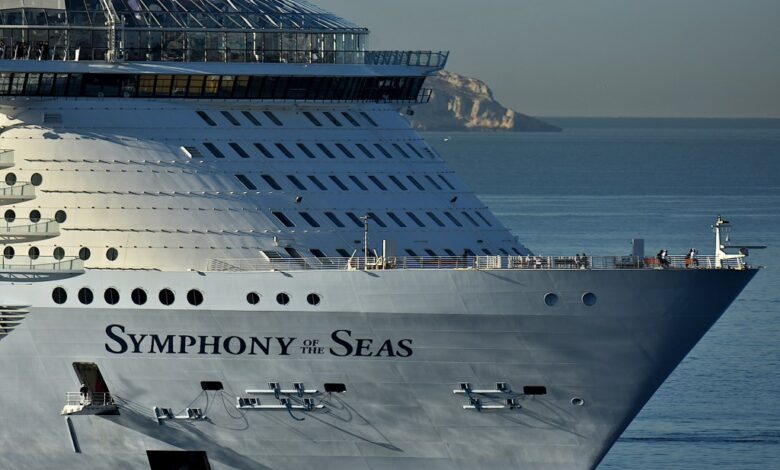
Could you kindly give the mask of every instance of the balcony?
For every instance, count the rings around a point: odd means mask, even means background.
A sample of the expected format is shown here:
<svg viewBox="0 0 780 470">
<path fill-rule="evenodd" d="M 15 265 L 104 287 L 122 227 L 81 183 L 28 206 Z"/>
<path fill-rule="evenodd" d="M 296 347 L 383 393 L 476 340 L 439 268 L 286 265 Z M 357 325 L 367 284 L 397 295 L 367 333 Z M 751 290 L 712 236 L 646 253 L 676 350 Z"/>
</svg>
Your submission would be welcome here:
<svg viewBox="0 0 780 470">
<path fill-rule="evenodd" d="M 0 255 L 0 274 L 11 273 L 51 273 L 74 274 L 83 273 L 84 269 L 83 260 L 74 257 L 61 259 L 49 258 L 44 260 L 20 256 L 16 256 L 10 259 Z"/>
<path fill-rule="evenodd" d="M 61 412 L 61 415 L 94 415 L 117 414 L 118 408 L 110 393 L 86 392 L 87 393 L 73 392 L 68 392 L 66 395 L 66 403 Z"/>
<path fill-rule="evenodd" d="M 4 205 L 15 204 L 35 199 L 36 195 L 35 192 L 35 188 L 31 183 L 25 182 L 19 182 L 15 185 L 11 186 L 0 186 L 0 205 Z"/>
<path fill-rule="evenodd" d="M 0 170 L 4 170 L 10 168 L 14 166 L 14 151 L 7 149 L 0 149 Z"/>
<path fill-rule="evenodd" d="M 27 219 L 15 219 L 18 221 L 27 221 L 27 223 L 12 223 L 6 222 L 0 225 L 0 242 L 5 244 L 37 241 L 56 237 L 60 235 L 59 224 L 52 219 L 48 220 L 42 220 L 33 224 Z"/>
</svg>

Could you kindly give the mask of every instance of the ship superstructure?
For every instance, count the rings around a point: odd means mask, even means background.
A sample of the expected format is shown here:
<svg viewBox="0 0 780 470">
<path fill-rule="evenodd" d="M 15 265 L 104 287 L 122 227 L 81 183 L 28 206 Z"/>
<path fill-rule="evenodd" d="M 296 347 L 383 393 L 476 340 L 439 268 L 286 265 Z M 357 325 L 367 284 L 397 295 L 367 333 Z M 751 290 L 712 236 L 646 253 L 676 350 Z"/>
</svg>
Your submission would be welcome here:
<svg viewBox="0 0 780 470">
<path fill-rule="evenodd" d="M 638 253 L 612 258 L 534 256 L 500 223 L 409 124 L 405 116 L 430 97 L 424 78 L 445 66 L 447 52 L 369 51 L 367 30 L 307 3 L 282 0 L 12 0 L 0 5 L 0 151 L 3 256 L 0 271 L 0 364 L 5 392 L 19 401 L 0 410 L 0 431 L 6 440 L 23 438 L 27 445 L 0 454 L 0 466 L 34 468 L 81 467 L 296 468 L 306 465 L 346 468 L 422 468 L 499 464 L 530 468 L 589 468 L 596 465 L 648 398 L 752 277 L 741 256 L 671 260 L 667 269 Z"/>
</svg>

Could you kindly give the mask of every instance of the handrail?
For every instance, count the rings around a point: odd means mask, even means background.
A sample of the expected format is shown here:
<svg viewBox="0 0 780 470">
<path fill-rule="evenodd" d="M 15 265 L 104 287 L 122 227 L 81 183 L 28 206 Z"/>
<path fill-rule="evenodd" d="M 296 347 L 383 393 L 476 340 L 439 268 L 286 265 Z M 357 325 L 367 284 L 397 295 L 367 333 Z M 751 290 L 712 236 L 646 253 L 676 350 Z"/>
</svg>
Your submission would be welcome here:
<svg viewBox="0 0 780 470">
<path fill-rule="evenodd" d="M 28 182 L 18 181 L 15 185 L 11 186 L 0 186 L 0 197 L 19 196 L 35 196 L 35 186 Z"/>
<path fill-rule="evenodd" d="M 84 267 L 83 260 L 76 257 L 60 259 L 49 262 L 37 262 L 38 260 L 33 258 L 18 256 L 9 259 L 4 256 L 0 256 L 0 271 L 13 271 L 17 270 L 24 271 L 30 270 L 39 271 L 83 271 Z M 20 259 L 27 259 L 27 262 L 19 262 Z"/>
<path fill-rule="evenodd" d="M 336 258 L 294 258 L 268 259 L 263 258 L 243 259 L 210 259 L 206 271 L 222 272 L 271 271 L 330 270 L 399 270 L 422 269 L 470 269 L 493 270 L 532 270 L 536 269 L 559 270 L 586 269 L 606 270 L 623 269 L 716 269 L 715 256 L 698 256 L 694 261 L 682 256 L 669 256 L 664 264 L 655 258 L 638 258 L 631 256 L 472 256 L 450 257 L 418 257 L 406 256 L 402 257 Z M 736 262 L 725 267 L 732 269 L 741 269 L 745 267 Z"/>
<path fill-rule="evenodd" d="M 31 222 L 28 224 L 18 224 L 14 225 L 13 222 L 5 221 L 4 226 L 0 221 L 0 238 L 4 234 L 29 233 L 59 233 L 59 223 L 52 219 L 42 219 L 38 222 Z M 29 219 L 15 219 L 18 220 L 31 220 Z"/>
<path fill-rule="evenodd" d="M 66 406 L 78 406 L 82 405 L 87 406 L 110 406 L 115 404 L 113 398 L 109 392 L 88 392 L 83 394 L 79 392 L 67 392 L 65 398 Z"/>
</svg>

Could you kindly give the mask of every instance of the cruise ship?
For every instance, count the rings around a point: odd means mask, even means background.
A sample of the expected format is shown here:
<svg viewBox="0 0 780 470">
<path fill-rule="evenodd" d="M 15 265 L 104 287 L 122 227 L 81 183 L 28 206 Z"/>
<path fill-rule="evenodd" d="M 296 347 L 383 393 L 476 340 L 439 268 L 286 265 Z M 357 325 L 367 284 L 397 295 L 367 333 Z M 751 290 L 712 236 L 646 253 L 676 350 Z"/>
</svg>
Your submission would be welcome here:
<svg viewBox="0 0 780 470">
<path fill-rule="evenodd" d="M 758 271 L 745 263 L 746 250 L 719 238 L 731 225 L 721 217 L 715 223 L 715 254 L 686 259 L 645 257 L 640 239 L 632 252 L 610 257 L 536 255 L 522 244 L 410 126 L 407 117 L 431 98 L 424 79 L 446 66 L 447 52 L 370 50 L 369 30 L 300 0 L 2 0 L 0 9 L 0 188 L 2 256 L 0 263 L 0 406 L 1 468 L 37 469 L 453 469 L 457 468 L 594 469 L 646 402 Z"/>
</svg>

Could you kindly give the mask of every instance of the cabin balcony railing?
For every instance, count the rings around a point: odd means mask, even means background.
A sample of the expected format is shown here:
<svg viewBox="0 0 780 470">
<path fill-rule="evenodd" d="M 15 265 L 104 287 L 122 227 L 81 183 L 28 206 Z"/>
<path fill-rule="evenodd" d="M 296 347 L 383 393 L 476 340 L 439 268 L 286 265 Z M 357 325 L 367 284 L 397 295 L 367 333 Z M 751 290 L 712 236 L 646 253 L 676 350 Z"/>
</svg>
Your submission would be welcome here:
<svg viewBox="0 0 780 470">
<path fill-rule="evenodd" d="M 13 167 L 15 163 L 14 160 L 14 150 L 8 149 L 0 149 L 0 170 L 9 168 Z"/>
<path fill-rule="evenodd" d="M 59 223 L 52 219 L 44 220 L 33 222 L 28 219 L 16 219 L 16 221 L 26 221 L 26 223 L 15 223 L 7 221 L 0 223 L 0 241 L 10 242 L 17 241 L 37 240 L 56 237 L 60 234 Z"/>
<path fill-rule="evenodd" d="M 49 258 L 41 260 L 44 257 L 36 258 L 17 256 L 9 259 L 4 256 L 0 256 L 0 272 L 48 271 L 77 272 L 83 271 L 84 267 L 83 260 L 75 257 L 61 259 Z"/>
<path fill-rule="evenodd" d="M 330 258 L 231 259 L 209 259 L 207 271 L 220 272 L 327 270 L 400 270 L 423 269 L 466 269 L 489 270 L 562 270 L 588 269 L 603 270 L 626 269 L 716 269 L 716 256 L 698 256 L 695 261 L 682 256 L 671 256 L 667 258 L 668 263 L 661 263 L 655 258 L 637 258 L 632 256 L 486 256 L 437 257 L 408 257 Z M 742 269 L 745 265 L 735 261 L 723 267 L 733 269 Z"/>
<path fill-rule="evenodd" d="M 35 199 L 35 187 L 31 183 L 23 182 L 17 182 L 17 184 L 10 186 L 0 186 L 0 205 L 5 204 L 10 204 Z"/>
<path fill-rule="evenodd" d="M 110 406 L 115 404 L 113 398 L 110 393 L 104 392 L 88 392 L 85 394 L 78 392 L 67 392 L 65 399 L 66 406 Z"/>
</svg>

